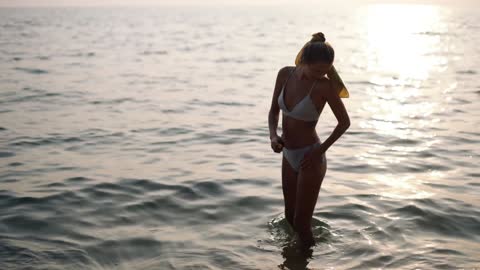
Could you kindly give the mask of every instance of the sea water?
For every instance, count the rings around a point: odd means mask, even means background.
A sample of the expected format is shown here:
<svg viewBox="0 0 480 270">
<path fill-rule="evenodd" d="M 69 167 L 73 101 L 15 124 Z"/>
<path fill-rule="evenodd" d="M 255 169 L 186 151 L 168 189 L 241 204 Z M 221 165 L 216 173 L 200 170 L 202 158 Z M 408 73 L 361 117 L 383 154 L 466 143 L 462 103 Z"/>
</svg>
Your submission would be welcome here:
<svg viewBox="0 0 480 270">
<path fill-rule="evenodd" d="M 207 6 L 0 8 L 0 269 L 445 269 L 476 269 L 480 267 L 480 170 L 478 166 L 480 150 L 480 82 L 480 19 L 475 9 L 443 5 L 413 5 L 358 4 L 347 8 L 325 6 L 320 3 L 307 6 Z M 350 98 L 343 100 L 351 119 L 351 128 L 327 151 L 328 167 L 311 223 L 317 244 L 307 256 L 297 250 L 296 237 L 284 219 L 280 169 L 281 156 L 270 149 L 267 116 L 278 69 L 293 65 L 296 54 L 312 33 L 322 31 L 335 49 L 335 65 L 350 92 Z M 316 127 L 320 140 L 325 140 L 336 126 L 336 118 L 327 106 Z"/>
</svg>

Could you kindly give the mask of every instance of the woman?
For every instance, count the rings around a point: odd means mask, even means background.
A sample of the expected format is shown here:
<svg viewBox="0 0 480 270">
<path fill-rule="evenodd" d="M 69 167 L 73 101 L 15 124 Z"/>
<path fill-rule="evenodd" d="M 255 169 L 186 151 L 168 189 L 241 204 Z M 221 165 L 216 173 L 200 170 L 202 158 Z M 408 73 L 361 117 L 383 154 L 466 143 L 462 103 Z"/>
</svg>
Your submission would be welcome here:
<svg viewBox="0 0 480 270">
<path fill-rule="evenodd" d="M 316 33 L 300 52 L 297 67 L 284 67 L 278 72 L 269 115 L 269 125 L 271 145 L 274 152 L 278 153 L 283 150 L 282 169 L 282 185 L 285 204 L 285 215 L 288 222 L 298 234 L 303 247 L 309 248 L 315 244 L 311 228 L 311 221 L 318 195 L 327 167 L 325 152 L 348 128 L 350 124 L 349 116 L 340 97 L 349 97 L 338 76 L 336 81 L 324 76 L 335 73 L 333 66 L 334 50 L 325 40 L 323 33 Z M 317 136 L 315 128 L 319 117 L 326 103 L 330 106 L 338 122 L 336 127 L 328 138 L 322 144 Z M 282 136 L 278 137 L 277 130 L 280 108 L 283 112 L 282 123 Z"/>
</svg>

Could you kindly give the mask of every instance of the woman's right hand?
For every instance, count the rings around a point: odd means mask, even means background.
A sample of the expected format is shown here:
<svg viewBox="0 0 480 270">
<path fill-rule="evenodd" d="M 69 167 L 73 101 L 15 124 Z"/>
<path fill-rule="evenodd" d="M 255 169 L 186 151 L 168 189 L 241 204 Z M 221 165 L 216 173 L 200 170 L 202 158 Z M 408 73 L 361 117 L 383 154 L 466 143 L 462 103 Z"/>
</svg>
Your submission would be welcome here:
<svg viewBox="0 0 480 270">
<path fill-rule="evenodd" d="M 281 137 L 277 136 L 271 138 L 271 147 L 274 152 L 278 153 L 282 151 L 284 143 Z"/>
</svg>

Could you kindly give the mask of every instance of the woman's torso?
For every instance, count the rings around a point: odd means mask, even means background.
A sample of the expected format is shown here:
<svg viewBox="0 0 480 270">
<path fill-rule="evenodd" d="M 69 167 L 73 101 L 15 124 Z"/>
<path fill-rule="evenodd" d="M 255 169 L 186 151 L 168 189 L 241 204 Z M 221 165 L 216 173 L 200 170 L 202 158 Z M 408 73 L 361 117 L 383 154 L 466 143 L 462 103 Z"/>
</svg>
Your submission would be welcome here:
<svg viewBox="0 0 480 270">
<path fill-rule="evenodd" d="M 319 141 L 315 128 L 319 117 L 326 103 L 323 93 L 328 90 L 329 85 L 328 78 L 324 78 L 315 80 L 301 80 L 297 71 L 293 66 L 287 78 L 286 78 L 278 99 L 282 112 L 282 137 L 286 148 L 292 149 L 299 148 L 312 144 Z"/>
</svg>

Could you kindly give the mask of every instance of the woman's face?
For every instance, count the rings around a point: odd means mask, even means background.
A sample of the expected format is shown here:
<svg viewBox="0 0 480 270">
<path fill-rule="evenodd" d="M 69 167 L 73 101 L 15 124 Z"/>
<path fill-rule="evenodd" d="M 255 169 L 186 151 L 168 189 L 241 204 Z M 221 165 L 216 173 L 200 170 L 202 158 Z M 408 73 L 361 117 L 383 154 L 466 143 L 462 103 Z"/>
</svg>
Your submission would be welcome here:
<svg viewBox="0 0 480 270">
<path fill-rule="evenodd" d="M 307 64 L 306 67 L 306 75 L 311 78 L 318 79 L 322 78 L 328 72 L 332 65 L 333 64 L 331 64 L 320 62 L 312 64 Z"/>
</svg>

